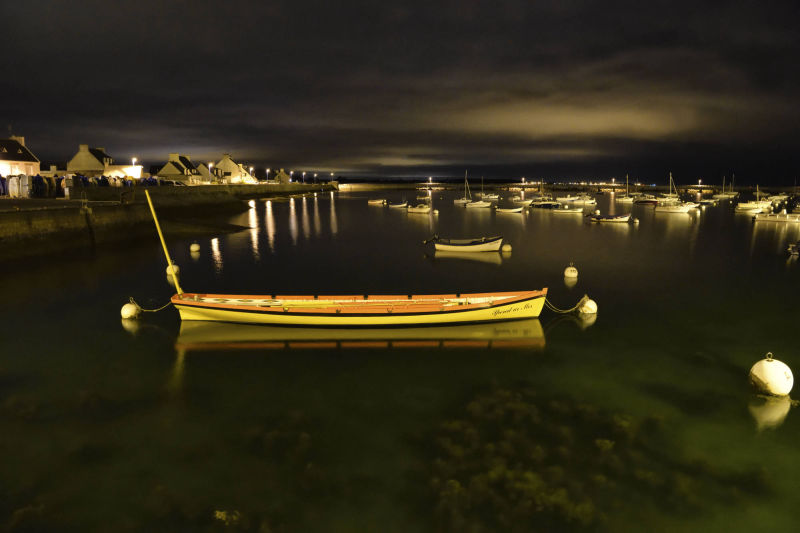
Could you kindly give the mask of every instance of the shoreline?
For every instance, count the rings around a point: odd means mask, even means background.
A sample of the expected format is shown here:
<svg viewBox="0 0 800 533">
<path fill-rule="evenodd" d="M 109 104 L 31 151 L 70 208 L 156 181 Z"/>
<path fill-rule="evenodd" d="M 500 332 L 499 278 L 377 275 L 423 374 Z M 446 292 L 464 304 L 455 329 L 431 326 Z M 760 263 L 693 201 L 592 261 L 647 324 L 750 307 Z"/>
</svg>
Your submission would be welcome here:
<svg viewBox="0 0 800 533">
<path fill-rule="evenodd" d="M 144 192 L 140 188 L 100 187 L 78 187 L 71 191 L 73 198 L 0 198 L 0 262 L 69 253 L 123 243 L 129 243 L 151 238 L 154 230 L 151 216 Z M 148 187 L 158 213 L 165 235 L 175 237 L 199 236 L 217 233 L 229 233 L 247 229 L 221 220 L 248 210 L 247 201 L 256 198 L 271 198 L 336 190 L 335 184 L 316 185 L 286 184 L 282 185 L 247 185 L 180 187 Z"/>
</svg>

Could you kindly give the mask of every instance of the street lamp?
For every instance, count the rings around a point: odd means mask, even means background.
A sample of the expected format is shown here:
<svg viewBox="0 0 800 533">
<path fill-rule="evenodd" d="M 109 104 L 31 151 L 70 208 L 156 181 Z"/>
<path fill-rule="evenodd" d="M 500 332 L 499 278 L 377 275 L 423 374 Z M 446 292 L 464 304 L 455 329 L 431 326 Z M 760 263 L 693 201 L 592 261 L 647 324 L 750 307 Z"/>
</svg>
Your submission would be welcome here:
<svg viewBox="0 0 800 533">
<path fill-rule="evenodd" d="M 302 182 L 305 183 L 305 177 L 306 173 L 304 170 L 302 173 Z"/>
<path fill-rule="evenodd" d="M 249 169 L 251 179 L 253 177 L 253 173 L 254 167 L 250 166 Z"/>
<path fill-rule="evenodd" d="M 294 171 L 290 171 L 290 182 L 292 182 L 293 172 Z"/>
<path fill-rule="evenodd" d="M 209 167 L 208 165 L 209 171 L 209 181 L 214 181 L 212 180 L 213 170 L 214 162 L 209 162 Z"/>
<path fill-rule="evenodd" d="M 332 172 L 330 173 L 331 181 L 333 181 L 333 179 L 334 173 Z"/>
<path fill-rule="evenodd" d="M 271 169 L 269 168 L 267 168 L 266 171 L 266 179 L 269 180 L 269 174 Z"/>
<path fill-rule="evenodd" d="M 317 173 L 314 173 L 314 181 L 316 184 L 317 180 Z"/>
</svg>

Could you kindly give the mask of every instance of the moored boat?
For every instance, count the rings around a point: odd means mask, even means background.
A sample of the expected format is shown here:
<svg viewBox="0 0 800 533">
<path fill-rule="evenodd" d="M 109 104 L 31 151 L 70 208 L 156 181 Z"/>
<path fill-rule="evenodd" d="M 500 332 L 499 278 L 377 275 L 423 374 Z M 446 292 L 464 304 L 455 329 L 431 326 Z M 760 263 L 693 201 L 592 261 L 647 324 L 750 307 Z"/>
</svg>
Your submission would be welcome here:
<svg viewBox="0 0 800 533">
<path fill-rule="evenodd" d="M 547 289 L 542 290 L 487 293 L 425 295 L 370 295 L 326 296 L 237 295 L 184 293 L 174 295 L 170 301 L 178 310 L 182 320 L 198 320 L 252 324 L 336 327 L 406 326 L 490 322 L 538 317 L 543 307 Z"/>
<path fill-rule="evenodd" d="M 386 205 L 388 200 L 384 199 L 371 199 L 369 200 L 368 201 L 368 205 Z"/>
<path fill-rule="evenodd" d="M 598 213 L 594 213 L 589 215 L 590 221 L 601 223 L 628 223 L 630 220 L 631 214 L 619 215 L 602 215 Z"/>
<path fill-rule="evenodd" d="M 583 214 L 584 210 L 582 207 L 577 207 L 565 205 L 563 207 L 552 209 L 551 213 L 558 214 L 573 214 L 571 215 L 579 214 Z"/>
<path fill-rule="evenodd" d="M 410 213 L 416 213 L 427 214 L 432 212 L 432 207 L 428 204 L 419 204 L 415 206 L 409 206 L 407 210 Z"/>
<path fill-rule="evenodd" d="M 753 221 L 757 222 L 758 221 L 781 222 L 786 223 L 800 223 L 800 213 L 786 213 L 784 209 L 782 213 L 758 213 L 753 216 Z"/>
<path fill-rule="evenodd" d="M 393 208 L 407 208 L 408 206 L 408 202 L 407 201 L 397 204 L 388 204 L 388 207 Z"/>
<path fill-rule="evenodd" d="M 487 201 L 479 200 L 477 201 L 473 201 L 466 204 L 465 205 L 466 208 L 488 208 L 492 206 L 492 203 Z"/>
<path fill-rule="evenodd" d="M 447 251 L 470 252 L 495 252 L 500 250 L 502 243 L 502 236 L 482 237 L 470 239 L 444 239 L 436 235 L 431 238 L 423 242 L 426 244 L 432 241 L 436 250 Z"/>
<path fill-rule="evenodd" d="M 523 209 L 522 205 L 521 207 L 505 208 L 499 208 L 501 207 L 496 208 L 496 212 L 501 213 L 521 213 Z"/>
</svg>

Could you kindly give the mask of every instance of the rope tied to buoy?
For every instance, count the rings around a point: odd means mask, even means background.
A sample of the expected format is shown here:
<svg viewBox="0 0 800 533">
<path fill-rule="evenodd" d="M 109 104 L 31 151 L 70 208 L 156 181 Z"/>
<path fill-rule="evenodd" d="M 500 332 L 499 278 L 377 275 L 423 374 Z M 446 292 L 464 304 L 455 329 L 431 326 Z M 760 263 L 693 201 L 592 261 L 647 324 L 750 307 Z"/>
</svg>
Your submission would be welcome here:
<svg viewBox="0 0 800 533">
<path fill-rule="evenodd" d="M 164 305 L 163 306 L 156 309 L 146 309 L 144 308 L 135 301 L 133 297 L 129 298 L 130 303 L 137 307 L 140 311 L 147 312 L 158 312 L 166 308 L 172 304 L 171 300 Z"/>
<path fill-rule="evenodd" d="M 575 306 L 569 309 L 563 310 L 559 308 L 554 305 L 545 297 L 545 305 L 547 309 L 556 313 L 561 314 L 568 314 L 578 310 L 585 303 L 590 300 L 590 299 L 586 293 L 578 302 Z"/>
</svg>

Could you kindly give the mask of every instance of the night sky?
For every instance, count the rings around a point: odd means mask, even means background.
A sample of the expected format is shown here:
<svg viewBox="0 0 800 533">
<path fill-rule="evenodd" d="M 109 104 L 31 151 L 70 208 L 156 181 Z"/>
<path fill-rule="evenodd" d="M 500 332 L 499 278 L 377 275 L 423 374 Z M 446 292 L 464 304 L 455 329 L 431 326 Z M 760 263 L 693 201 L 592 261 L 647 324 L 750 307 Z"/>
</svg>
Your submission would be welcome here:
<svg viewBox="0 0 800 533">
<path fill-rule="evenodd" d="M 169 152 L 184 152 L 197 161 L 218 160 L 224 151 L 247 165 L 376 177 L 470 175 L 503 178 L 631 177 L 664 183 L 670 170 L 680 185 L 702 178 L 713 184 L 735 171 L 737 183 L 792 183 L 800 172 L 800 1 L 685 2 L 471 1 L 420 2 L 186 1 L 24 1 L 2 3 L 3 74 L 0 79 L 2 134 L 25 135 L 28 146 L 44 162 L 65 163 L 81 143 L 104 147 L 120 164 L 135 156 L 147 164 L 164 163 Z"/>
</svg>

